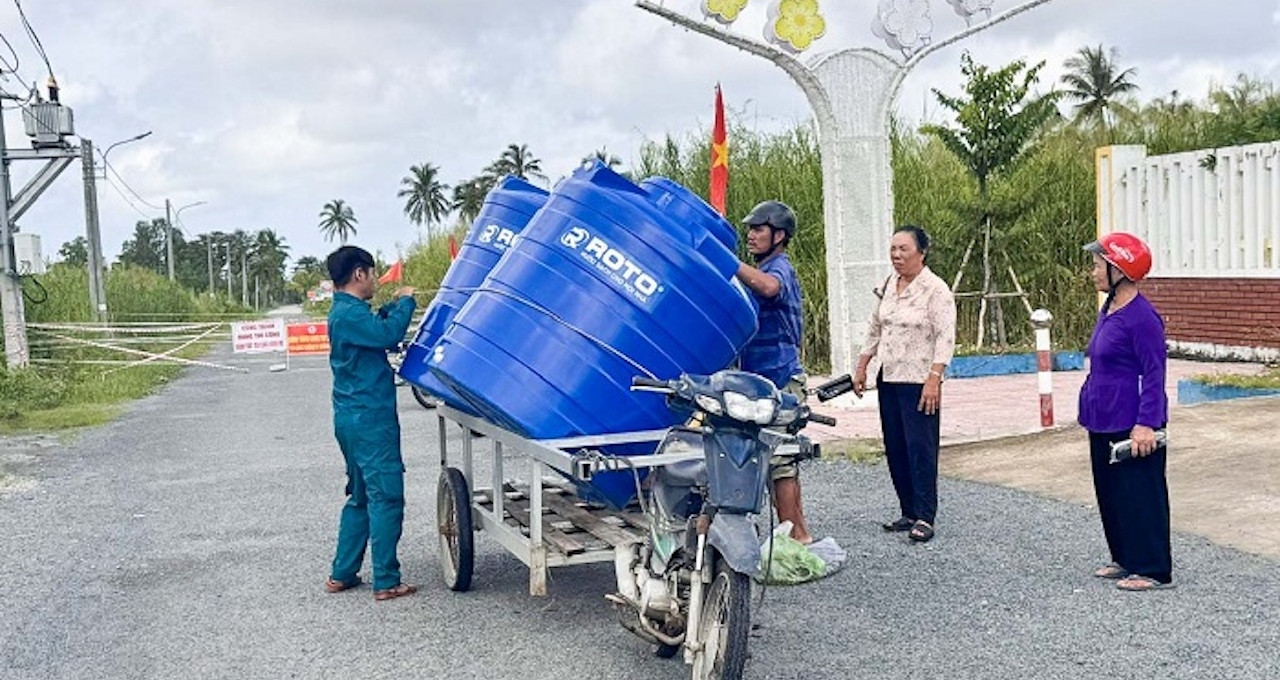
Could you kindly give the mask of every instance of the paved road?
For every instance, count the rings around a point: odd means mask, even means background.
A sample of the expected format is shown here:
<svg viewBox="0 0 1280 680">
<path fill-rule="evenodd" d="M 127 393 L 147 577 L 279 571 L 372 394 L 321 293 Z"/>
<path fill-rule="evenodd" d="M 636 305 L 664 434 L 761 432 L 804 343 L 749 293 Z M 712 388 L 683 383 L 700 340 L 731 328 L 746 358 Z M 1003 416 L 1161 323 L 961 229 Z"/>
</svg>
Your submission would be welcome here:
<svg viewBox="0 0 1280 680">
<path fill-rule="evenodd" d="M 679 662 L 654 659 L 644 645 L 619 629 L 601 596 L 610 589 L 611 568 L 598 564 L 553 571 L 550 598 L 530 599 L 522 565 L 480 537 L 475 592 L 454 595 L 439 586 L 433 517 L 435 419 L 402 394 L 410 502 L 402 558 L 407 577 L 427 585 L 417 597 L 376 604 L 367 588 L 332 596 L 322 593 L 343 481 L 328 422 L 327 371 L 322 360 L 295 361 L 287 373 L 267 373 L 272 357 L 236 361 L 253 369 L 249 375 L 196 369 L 103 428 L 81 433 L 72 443 L 32 438 L 8 442 L 0 461 L 14 477 L 0 493 L 0 679 L 345 678 L 610 678 L 673 680 L 688 676 Z M 1276 678 L 1280 672 L 1275 646 L 1280 628 L 1280 572 L 1275 562 L 1180 535 L 1175 537 L 1179 590 L 1127 595 L 1085 575 L 1104 555 L 1097 518 L 1084 507 L 985 484 L 943 480 L 939 538 L 923 548 L 881 533 L 874 524 L 891 513 L 891 492 L 883 466 L 820 462 L 805 471 L 805 486 L 814 526 L 851 549 L 852 567 L 818 584 L 768 591 L 748 673 L 751 678 Z"/>
</svg>

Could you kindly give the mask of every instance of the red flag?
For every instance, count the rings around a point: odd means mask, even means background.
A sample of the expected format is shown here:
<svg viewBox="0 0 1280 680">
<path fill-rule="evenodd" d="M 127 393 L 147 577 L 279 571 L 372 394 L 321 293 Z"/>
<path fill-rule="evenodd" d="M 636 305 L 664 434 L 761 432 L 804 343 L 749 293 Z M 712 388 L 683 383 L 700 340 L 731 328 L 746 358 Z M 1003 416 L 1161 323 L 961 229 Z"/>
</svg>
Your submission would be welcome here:
<svg viewBox="0 0 1280 680">
<path fill-rule="evenodd" d="M 398 260 L 378 280 L 379 284 L 385 284 L 393 282 L 401 282 L 403 277 L 403 268 L 402 261 Z"/>
<path fill-rule="evenodd" d="M 715 100 L 715 120 L 713 130 L 710 176 L 709 196 L 711 205 L 722 215 L 726 214 L 728 178 L 728 152 L 727 133 L 725 124 L 723 102 L 719 84 L 717 84 Z"/>
<path fill-rule="evenodd" d="M 450 261 L 455 260 L 458 254 L 458 246 L 455 237 L 451 234 L 448 239 L 449 250 L 450 256 Z"/>
</svg>

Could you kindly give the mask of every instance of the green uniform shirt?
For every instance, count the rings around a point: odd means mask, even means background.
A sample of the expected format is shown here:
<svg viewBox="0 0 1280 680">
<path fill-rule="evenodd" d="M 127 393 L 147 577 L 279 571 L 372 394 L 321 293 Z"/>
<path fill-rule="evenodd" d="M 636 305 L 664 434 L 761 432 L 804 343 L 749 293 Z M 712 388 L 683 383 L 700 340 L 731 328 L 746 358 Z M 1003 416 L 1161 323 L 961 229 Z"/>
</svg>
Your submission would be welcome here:
<svg viewBox="0 0 1280 680">
<path fill-rule="evenodd" d="M 380 308 L 376 314 L 372 312 L 370 304 L 344 292 L 335 292 L 328 318 L 328 329 L 330 344 L 330 364 L 333 375 L 333 404 L 335 415 L 372 411 L 396 411 L 396 395 L 393 370 L 387 360 L 386 352 L 396 347 L 403 340 L 417 304 L 412 296 L 405 296 Z"/>
</svg>

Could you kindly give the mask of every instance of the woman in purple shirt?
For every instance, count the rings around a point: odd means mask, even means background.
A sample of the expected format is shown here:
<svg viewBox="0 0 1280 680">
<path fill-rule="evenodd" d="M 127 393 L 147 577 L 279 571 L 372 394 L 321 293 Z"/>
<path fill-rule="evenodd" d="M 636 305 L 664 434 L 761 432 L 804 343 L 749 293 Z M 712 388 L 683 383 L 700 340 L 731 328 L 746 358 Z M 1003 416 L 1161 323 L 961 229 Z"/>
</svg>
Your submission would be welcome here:
<svg viewBox="0 0 1280 680">
<path fill-rule="evenodd" d="M 1148 300 L 1139 293 L 1137 284 L 1151 269 L 1151 254 L 1144 241 L 1133 235 L 1116 231 L 1084 247 L 1093 257 L 1092 277 L 1097 290 L 1107 294 L 1087 350 L 1091 368 L 1079 396 L 1079 423 L 1089 432 L 1093 480 L 1104 532 L 1113 561 L 1093 572 L 1098 578 L 1115 579 L 1120 589 L 1134 591 L 1171 587 L 1170 513 L 1166 477 L 1166 448 L 1157 444 L 1156 432 L 1167 423 L 1166 350 L 1163 321 Z M 1111 464 L 1111 443 L 1132 439 L 1132 458 Z"/>
</svg>

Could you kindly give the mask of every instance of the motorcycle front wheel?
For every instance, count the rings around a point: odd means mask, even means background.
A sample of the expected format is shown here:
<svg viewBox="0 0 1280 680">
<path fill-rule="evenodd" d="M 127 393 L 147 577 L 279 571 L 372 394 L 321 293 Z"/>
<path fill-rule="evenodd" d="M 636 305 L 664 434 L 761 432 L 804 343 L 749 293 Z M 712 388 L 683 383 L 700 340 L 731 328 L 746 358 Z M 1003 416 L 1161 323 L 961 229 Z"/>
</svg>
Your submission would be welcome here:
<svg viewBox="0 0 1280 680">
<path fill-rule="evenodd" d="M 699 638 L 704 644 L 701 671 L 695 674 L 695 680 L 738 680 L 742 678 L 748 654 L 748 645 L 750 626 L 750 603 L 751 581 L 750 576 L 733 570 L 721 559 L 716 574 L 705 595 L 699 628 Z"/>
</svg>

